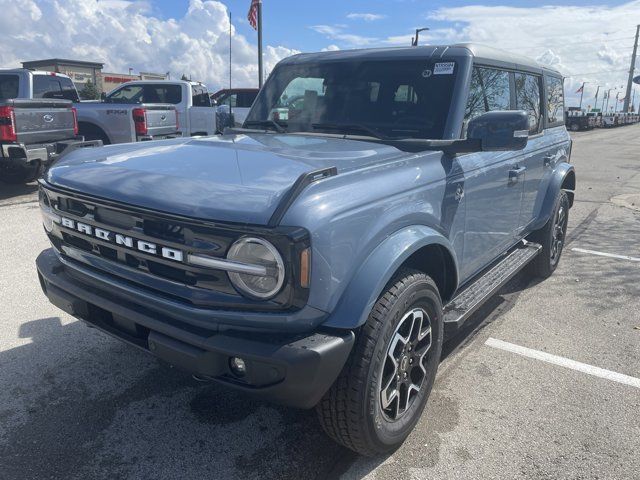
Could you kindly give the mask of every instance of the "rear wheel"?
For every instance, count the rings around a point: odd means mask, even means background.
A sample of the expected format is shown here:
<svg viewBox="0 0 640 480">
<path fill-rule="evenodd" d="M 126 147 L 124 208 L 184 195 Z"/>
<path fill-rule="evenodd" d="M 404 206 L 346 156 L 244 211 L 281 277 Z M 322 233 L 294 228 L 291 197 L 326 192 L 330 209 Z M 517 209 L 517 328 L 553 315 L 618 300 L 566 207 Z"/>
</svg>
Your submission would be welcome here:
<svg viewBox="0 0 640 480">
<path fill-rule="evenodd" d="M 358 334 L 354 349 L 340 376 L 316 408 L 320 422 L 327 434 L 337 442 L 363 455 L 371 456 L 392 451 L 401 445 L 419 420 L 433 385 L 441 354 L 443 337 L 442 306 L 437 288 L 432 279 L 423 273 L 407 269 L 400 272 L 390 283 L 388 288 L 376 303 L 367 321 Z"/>
<path fill-rule="evenodd" d="M 531 240 L 542 245 L 542 250 L 529 265 L 529 270 L 532 275 L 536 277 L 547 278 L 553 274 L 559 262 L 566 240 L 566 233 L 569 215 L 570 204 L 568 195 L 565 191 L 561 190 L 558 195 L 555 203 L 552 216 L 542 229 L 532 233 L 530 237 Z"/>
</svg>

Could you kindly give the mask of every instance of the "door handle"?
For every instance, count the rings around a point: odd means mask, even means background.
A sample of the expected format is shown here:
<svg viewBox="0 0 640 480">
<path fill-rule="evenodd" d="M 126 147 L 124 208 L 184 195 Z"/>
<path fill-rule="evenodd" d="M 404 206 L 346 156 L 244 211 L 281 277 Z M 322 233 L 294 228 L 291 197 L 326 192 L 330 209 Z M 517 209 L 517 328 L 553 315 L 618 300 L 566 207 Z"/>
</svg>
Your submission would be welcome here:
<svg viewBox="0 0 640 480">
<path fill-rule="evenodd" d="M 509 170 L 509 183 L 517 183 L 519 179 L 520 176 L 523 175 L 526 170 L 526 167 L 516 167 L 514 168 Z"/>
<path fill-rule="evenodd" d="M 456 189 L 455 196 L 455 200 L 459 202 L 464 198 L 464 190 L 461 184 L 458 184 Z"/>
</svg>

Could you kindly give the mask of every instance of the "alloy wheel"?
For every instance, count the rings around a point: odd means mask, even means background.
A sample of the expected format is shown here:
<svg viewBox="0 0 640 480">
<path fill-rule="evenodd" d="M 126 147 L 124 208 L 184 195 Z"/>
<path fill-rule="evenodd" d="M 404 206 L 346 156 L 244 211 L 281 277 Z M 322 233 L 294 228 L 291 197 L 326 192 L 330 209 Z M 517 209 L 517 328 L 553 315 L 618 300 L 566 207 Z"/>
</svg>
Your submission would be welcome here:
<svg viewBox="0 0 640 480">
<path fill-rule="evenodd" d="M 389 420 L 395 421 L 402 417 L 409 409 L 420 392 L 427 375 L 426 364 L 432 343 L 432 334 L 431 321 L 428 314 L 421 308 L 415 308 L 404 315 L 398 325 L 389 345 L 382 367 L 380 394 L 380 399 L 382 411 Z"/>
</svg>

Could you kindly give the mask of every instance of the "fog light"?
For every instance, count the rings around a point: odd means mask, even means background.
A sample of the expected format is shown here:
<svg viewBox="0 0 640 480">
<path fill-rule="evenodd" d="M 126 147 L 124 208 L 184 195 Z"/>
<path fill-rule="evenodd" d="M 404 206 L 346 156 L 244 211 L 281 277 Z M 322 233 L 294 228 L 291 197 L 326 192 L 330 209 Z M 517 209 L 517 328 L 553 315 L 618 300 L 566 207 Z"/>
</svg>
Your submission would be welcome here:
<svg viewBox="0 0 640 480">
<path fill-rule="evenodd" d="M 236 357 L 231 357 L 230 362 L 230 368 L 233 374 L 239 377 L 243 377 L 246 373 L 246 366 L 245 362 L 242 358 Z"/>
</svg>

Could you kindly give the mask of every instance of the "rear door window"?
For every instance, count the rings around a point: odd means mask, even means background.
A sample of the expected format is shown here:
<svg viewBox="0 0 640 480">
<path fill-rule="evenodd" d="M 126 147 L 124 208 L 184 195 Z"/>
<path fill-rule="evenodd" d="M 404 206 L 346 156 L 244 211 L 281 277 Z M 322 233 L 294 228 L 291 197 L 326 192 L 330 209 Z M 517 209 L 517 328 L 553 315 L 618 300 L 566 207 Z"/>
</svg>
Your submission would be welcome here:
<svg viewBox="0 0 640 480">
<path fill-rule="evenodd" d="M 564 125 L 564 98 L 563 79 L 556 77 L 546 77 L 547 117 L 547 126 L 559 126 Z"/>
<path fill-rule="evenodd" d="M 54 99 L 64 99 L 74 101 L 79 101 L 76 89 L 72 81 L 68 78 L 51 75 L 35 75 L 33 78 L 33 98 Z"/>
<path fill-rule="evenodd" d="M 193 92 L 192 100 L 193 106 L 204 107 L 210 107 L 211 103 L 209 95 L 205 87 L 198 85 L 194 85 L 196 86 L 192 86 L 192 94 Z"/>
<path fill-rule="evenodd" d="M 515 73 L 516 104 L 516 109 L 527 111 L 529 118 L 529 133 L 534 134 L 538 133 L 540 129 L 540 124 L 542 119 L 541 112 L 541 77 L 533 75 L 521 73 Z"/>
<path fill-rule="evenodd" d="M 257 96 L 257 92 L 241 92 L 238 96 L 238 105 L 239 107 L 250 108 L 255 100 L 256 96 Z"/>
<path fill-rule="evenodd" d="M 17 98 L 19 93 L 19 79 L 18 75 L 8 74 L 0 74 L 0 99 L 10 99 Z"/>
</svg>

